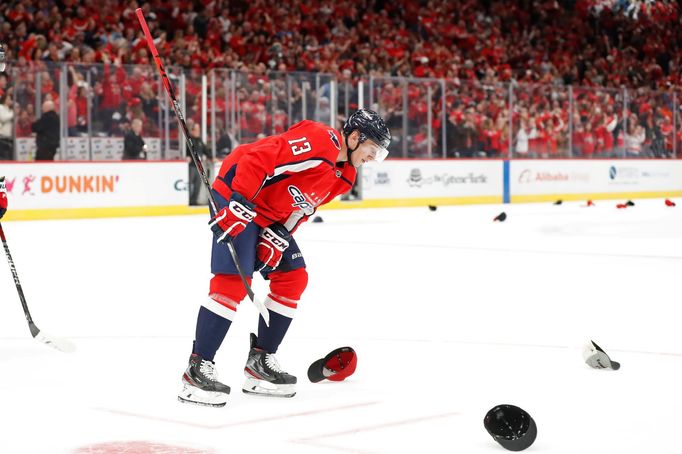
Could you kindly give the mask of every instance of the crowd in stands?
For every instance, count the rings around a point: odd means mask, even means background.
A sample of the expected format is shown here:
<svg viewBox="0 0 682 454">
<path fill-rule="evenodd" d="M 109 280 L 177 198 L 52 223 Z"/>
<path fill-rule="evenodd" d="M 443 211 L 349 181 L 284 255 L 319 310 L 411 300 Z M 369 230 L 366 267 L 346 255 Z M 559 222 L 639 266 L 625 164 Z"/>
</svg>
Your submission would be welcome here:
<svg viewBox="0 0 682 454">
<path fill-rule="evenodd" d="M 134 117 L 142 120 L 145 135 L 157 135 L 162 125 L 163 92 L 158 85 L 134 10 L 141 6 L 166 66 L 179 68 L 187 74 L 187 117 L 199 122 L 200 75 L 215 67 L 244 71 L 236 93 L 239 114 L 235 124 L 245 140 L 280 131 L 304 116 L 326 121 L 330 107 L 330 92 L 310 77 L 286 78 L 287 72 L 331 73 L 346 89 L 351 109 L 357 105 L 356 81 L 370 78 L 399 77 L 444 79 L 445 83 L 383 83 L 374 85 L 372 96 L 398 138 L 392 147 L 414 157 L 445 150 L 447 156 L 500 156 L 511 148 L 520 156 L 603 156 L 614 154 L 669 156 L 682 138 L 674 107 L 674 91 L 682 81 L 682 33 L 677 2 L 639 0 L 178 0 L 8 0 L 0 4 L 0 42 L 5 44 L 15 81 L 0 75 L 0 105 L 4 94 L 14 95 L 15 136 L 30 135 L 37 108 L 46 98 L 60 107 L 59 81 L 66 81 L 66 109 L 69 134 L 123 135 Z M 215 108 L 222 112 L 229 110 L 232 96 L 220 91 Z M 349 104 L 337 102 L 340 115 L 346 112 Z M 221 130 L 229 122 L 218 115 Z M 35 101 L 37 85 L 43 100 Z M 61 62 L 70 63 L 62 75 Z"/>
</svg>

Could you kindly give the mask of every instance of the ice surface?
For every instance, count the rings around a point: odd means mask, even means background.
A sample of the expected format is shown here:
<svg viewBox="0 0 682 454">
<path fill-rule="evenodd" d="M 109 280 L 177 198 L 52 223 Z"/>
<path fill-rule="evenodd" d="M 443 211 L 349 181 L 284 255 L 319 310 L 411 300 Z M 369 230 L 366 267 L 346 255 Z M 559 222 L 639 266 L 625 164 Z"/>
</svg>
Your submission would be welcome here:
<svg viewBox="0 0 682 454">
<path fill-rule="evenodd" d="M 248 332 L 257 329 L 257 311 L 245 300 L 216 360 L 221 379 L 234 388 L 227 407 L 218 409 L 182 405 L 175 399 L 192 341 L 197 309 L 208 289 L 210 240 L 206 216 L 138 218 L 3 223 L 34 320 L 45 332 L 74 340 L 79 350 L 71 355 L 57 352 L 31 339 L 8 267 L 0 263 L 0 383 L 4 392 L 0 406 L 0 453 L 233 453 L 237 452 L 398 454 L 403 453 L 504 453 L 485 431 L 481 420 L 495 404 L 510 403 L 526 409 L 538 423 L 538 438 L 528 453 L 680 453 L 676 437 L 681 418 L 682 346 L 680 282 L 682 275 L 682 209 L 665 207 L 662 200 L 635 201 L 637 206 L 618 211 L 615 201 L 597 201 L 596 207 L 584 208 L 581 203 L 477 206 L 370 210 L 320 211 L 325 223 L 304 225 L 296 235 L 309 267 L 310 283 L 278 358 L 283 367 L 299 377 L 298 395 L 292 399 L 270 399 L 244 395 L 240 392 L 248 345 Z M 359 353 L 358 371 L 345 382 L 312 384 L 305 378 L 308 365 L 334 348 L 350 344 Z M 581 347 L 592 338 L 623 366 L 618 372 L 591 370 L 582 362 Z M 267 291 L 263 280 L 255 278 L 255 291 L 264 297 Z M 504 224 L 491 221 L 501 210 L 510 216 Z"/>
</svg>

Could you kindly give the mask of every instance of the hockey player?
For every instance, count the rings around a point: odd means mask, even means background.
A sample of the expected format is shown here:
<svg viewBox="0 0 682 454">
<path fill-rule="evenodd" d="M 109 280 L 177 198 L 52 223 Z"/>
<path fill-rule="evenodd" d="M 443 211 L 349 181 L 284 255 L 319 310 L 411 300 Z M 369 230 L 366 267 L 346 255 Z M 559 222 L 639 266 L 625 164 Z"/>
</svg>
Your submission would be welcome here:
<svg viewBox="0 0 682 454">
<path fill-rule="evenodd" d="M 8 204 L 7 194 L 5 182 L 5 177 L 0 175 L 0 219 L 3 217 L 7 210 Z"/>
<path fill-rule="evenodd" d="M 236 148 L 223 162 L 212 188 L 219 208 L 209 224 L 216 237 L 212 249 L 211 270 L 214 275 L 210 282 L 209 295 L 199 310 L 193 347 L 188 366 L 182 377 L 183 387 L 178 397 L 180 401 L 219 407 L 225 406 L 230 388 L 218 380 L 213 360 L 234 318 L 238 305 L 247 294 L 224 242 L 232 239 L 242 268 L 250 281 L 253 271 L 259 271 L 269 282 L 270 293 L 264 302 L 269 312 L 269 326 L 259 316 L 258 335 L 250 334 L 250 349 L 244 371 L 246 378 L 243 388 L 244 393 L 284 397 L 294 397 L 297 379 L 279 366 L 275 354 L 288 329 L 308 280 L 305 261 L 295 240 L 292 236 L 298 227 L 314 213 L 317 207 L 350 190 L 356 178 L 356 168 L 369 161 L 381 161 L 386 158 L 391 137 L 385 122 L 375 111 L 360 109 L 350 116 L 340 132 L 324 124 L 307 120 L 301 121 L 282 134 L 268 137 Z"/>
</svg>

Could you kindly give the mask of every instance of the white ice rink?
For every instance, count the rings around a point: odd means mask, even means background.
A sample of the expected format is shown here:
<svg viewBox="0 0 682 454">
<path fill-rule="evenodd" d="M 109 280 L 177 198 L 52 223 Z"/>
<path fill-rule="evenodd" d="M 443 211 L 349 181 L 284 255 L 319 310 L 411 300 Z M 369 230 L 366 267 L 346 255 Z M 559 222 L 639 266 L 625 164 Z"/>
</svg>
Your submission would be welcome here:
<svg viewBox="0 0 682 454">
<path fill-rule="evenodd" d="M 0 454 L 221 453 L 493 454 L 505 452 L 483 429 L 482 418 L 495 404 L 510 403 L 526 409 L 538 423 L 538 439 L 527 452 L 559 454 L 680 454 L 679 429 L 682 418 L 682 204 L 670 209 L 660 200 L 636 200 L 637 206 L 618 211 L 615 201 L 600 201 L 589 209 L 579 203 L 485 206 L 371 210 L 321 211 L 325 223 L 304 225 L 296 236 L 307 262 L 311 280 L 288 335 L 277 356 L 281 365 L 299 377 L 298 394 L 292 399 L 258 398 L 240 393 L 250 331 L 257 327 L 257 311 L 245 300 L 215 361 L 222 380 L 234 388 L 226 408 L 216 409 L 179 404 L 176 396 L 191 347 L 197 309 L 208 289 L 210 233 L 204 216 L 25 222 L 7 222 L 3 225 L 34 320 L 45 333 L 70 338 L 79 348 L 74 354 L 59 353 L 31 339 L 7 264 L 0 263 Z M 345 382 L 312 384 L 305 377 L 309 363 L 344 344 L 355 348 L 359 356 L 358 371 Z M 623 366 L 619 371 L 590 370 L 582 360 L 581 347 L 592 338 Z M 266 287 L 259 277 L 254 281 L 257 294 L 266 295 Z M 491 221 L 501 210 L 510 216 L 504 224 Z"/>
</svg>

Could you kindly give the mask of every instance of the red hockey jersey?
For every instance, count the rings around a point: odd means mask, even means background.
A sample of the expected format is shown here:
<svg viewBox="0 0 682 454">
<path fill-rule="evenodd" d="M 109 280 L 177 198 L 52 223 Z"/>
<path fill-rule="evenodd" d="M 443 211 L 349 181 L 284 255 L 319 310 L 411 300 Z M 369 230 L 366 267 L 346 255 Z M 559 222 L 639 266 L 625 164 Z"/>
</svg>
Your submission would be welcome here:
<svg viewBox="0 0 682 454">
<path fill-rule="evenodd" d="M 212 187 L 224 198 L 229 199 L 232 192 L 236 191 L 255 204 L 257 213 L 254 222 L 263 227 L 279 221 L 292 233 L 299 224 L 313 214 L 317 207 L 350 190 L 356 178 L 356 170 L 350 162 L 336 162 L 343 139 L 336 130 L 322 123 L 305 120 L 296 124 L 283 134 L 271 136 L 252 143 L 238 146 L 223 162 Z"/>
</svg>

